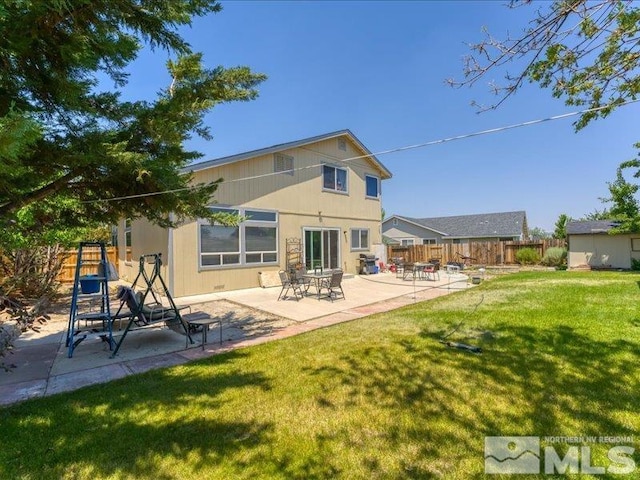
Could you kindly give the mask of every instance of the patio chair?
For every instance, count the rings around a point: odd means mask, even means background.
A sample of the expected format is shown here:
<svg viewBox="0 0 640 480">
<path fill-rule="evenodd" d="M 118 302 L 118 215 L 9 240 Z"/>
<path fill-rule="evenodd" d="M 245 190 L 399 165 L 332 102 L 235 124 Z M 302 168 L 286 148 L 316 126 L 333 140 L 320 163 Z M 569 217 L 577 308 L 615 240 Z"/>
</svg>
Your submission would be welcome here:
<svg viewBox="0 0 640 480">
<path fill-rule="evenodd" d="M 403 260 L 404 259 L 399 259 L 395 262 L 395 266 L 396 278 L 403 278 L 404 276 L 405 264 Z"/>
<path fill-rule="evenodd" d="M 413 279 L 415 278 L 415 267 L 413 263 L 405 263 L 403 267 L 403 271 L 401 277 L 404 280 L 406 280 L 408 275 L 409 276 Z"/>
<path fill-rule="evenodd" d="M 332 301 L 333 301 L 335 295 L 336 299 L 340 294 L 344 300 L 345 298 L 344 292 L 341 285 L 344 272 L 340 269 L 337 269 L 332 272 L 331 277 L 323 282 L 320 286 L 318 294 L 318 298 L 327 297 Z M 327 290 L 327 295 L 322 295 L 322 290 Z"/>
<path fill-rule="evenodd" d="M 301 299 L 303 297 L 303 293 L 300 284 L 292 281 L 286 271 L 280 270 L 279 275 L 282 287 L 282 289 L 277 300 L 285 299 L 289 290 L 293 290 L 294 296 L 297 302 L 299 300 L 298 295 L 299 294 Z"/>
<path fill-rule="evenodd" d="M 437 279 L 440 280 L 439 269 L 439 263 L 434 263 L 423 268 L 423 272 L 425 275 L 426 279 L 430 279 L 431 278 L 435 281 L 437 275 Z"/>
<path fill-rule="evenodd" d="M 306 272 L 305 269 L 301 268 L 295 270 L 294 277 L 291 279 L 296 283 L 303 289 L 306 294 L 309 288 L 311 283 L 311 279 L 307 278 L 303 278 Z"/>
</svg>

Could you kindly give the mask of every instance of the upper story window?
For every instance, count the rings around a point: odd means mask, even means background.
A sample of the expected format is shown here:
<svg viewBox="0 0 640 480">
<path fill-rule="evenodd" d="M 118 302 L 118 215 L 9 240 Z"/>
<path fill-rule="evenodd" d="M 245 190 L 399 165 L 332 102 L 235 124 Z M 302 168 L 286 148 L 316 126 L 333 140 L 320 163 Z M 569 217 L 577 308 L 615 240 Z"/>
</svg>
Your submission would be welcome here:
<svg viewBox="0 0 640 480">
<path fill-rule="evenodd" d="M 346 140 L 343 138 L 338 138 L 338 149 L 342 151 L 346 151 L 347 149 Z"/>
<path fill-rule="evenodd" d="M 294 158 L 291 156 L 278 153 L 277 152 L 274 156 L 274 172 L 279 173 L 283 173 L 293 175 L 294 171 Z"/>
<path fill-rule="evenodd" d="M 392 221 L 392 225 L 395 226 L 399 225 L 398 224 L 398 219 L 396 218 L 395 217 Z"/>
<path fill-rule="evenodd" d="M 343 168 L 327 165 L 323 165 L 323 189 L 344 193 L 347 193 L 347 170 Z"/>
<path fill-rule="evenodd" d="M 366 189 L 366 197 L 371 198 L 380 198 L 380 180 L 378 177 L 367 175 L 365 175 Z"/>
</svg>

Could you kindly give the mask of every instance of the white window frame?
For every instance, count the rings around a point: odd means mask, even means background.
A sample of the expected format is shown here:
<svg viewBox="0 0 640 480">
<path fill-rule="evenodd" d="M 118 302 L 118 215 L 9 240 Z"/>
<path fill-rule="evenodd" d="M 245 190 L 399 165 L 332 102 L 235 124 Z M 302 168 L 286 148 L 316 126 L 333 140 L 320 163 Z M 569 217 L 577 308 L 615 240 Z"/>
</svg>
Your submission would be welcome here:
<svg viewBox="0 0 640 480">
<path fill-rule="evenodd" d="M 437 239 L 435 238 L 423 238 L 422 240 L 422 244 L 425 245 L 433 245 L 437 244 Z"/>
<path fill-rule="evenodd" d="M 380 177 L 373 175 L 365 174 L 365 197 L 369 199 L 380 199 L 381 197 L 381 181 Z M 376 182 L 376 186 L 377 194 L 374 196 L 369 195 L 367 191 L 368 190 L 368 186 L 367 179 L 369 178 L 373 178 Z"/>
<path fill-rule="evenodd" d="M 323 164 L 321 174 L 322 189 L 323 191 L 341 194 L 349 194 L 348 184 L 349 186 L 349 174 L 348 169 L 341 167 L 333 165 L 327 164 Z M 334 170 L 333 180 L 334 182 L 334 188 L 326 187 L 325 184 L 325 169 L 329 168 Z M 338 189 L 338 177 L 337 175 L 338 171 L 343 171 L 345 174 L 345 181 L 344 190 Z"/>
<path fill-rule="evenodd" d="M 393 226 L 397 226 L 398 224 L 398 220 L 397 218 L 393 218 L 392 223 Z"/>
<path fill-rule="evenodd" d="M 401 238 L 400 241 L 401 246 L 411 246 L 415 245 L 415 239 L 413 238 Z"/>
<path fill-rule="evenodd" d="M 208 208 L 219 211 L 237 212 L 245 220 L 238 224 L 238 250 L 235 252 L 202 252 L 202 226 L 217 226 L 204 219 L 198 219 L 198 233 L 197 237 L 198 247 L 198 265 L 200 270 L 246 267 L 257 267 L 267 265 L 278 265 L 279 253 L 279 216 L 278 211 L 247 207 L 241 208 L 215 205 Z M 275 229 L 275 250 L 265 250 L 255 251 L 247 250 L 246 239 L 247 241 L 247 229 L 253 227 Z M 249 217 L 250 212 L 261 212 L 273 214 L 275 220 L 253 220 Z M 202 261 L 204 257 L 213 257 L 219 255 L 219 264 L 215 265 L 204 265 Z M 232 256 L 238 255 L 238 262 L 230 263 L 224 263 L 224 255 Z M 249 261 L 247 257 L 256 255 L 260 255 L 260 261 Z"/>
<path fill-rule="evenodd" d="M 350 247 L 351 251 L 368 251 L 370 248 L 370 230 L 367 228 L 351 228 L 350 231 Z M 353 236 L 355 232 L 359 232 L 358 235 L 358 244 L 356 247 L 353 242 Z M 362 236 L 363 232 L 366 232 L 366 237 L 367 243 L 364 247 L 362 244 Z"/>
</svg>

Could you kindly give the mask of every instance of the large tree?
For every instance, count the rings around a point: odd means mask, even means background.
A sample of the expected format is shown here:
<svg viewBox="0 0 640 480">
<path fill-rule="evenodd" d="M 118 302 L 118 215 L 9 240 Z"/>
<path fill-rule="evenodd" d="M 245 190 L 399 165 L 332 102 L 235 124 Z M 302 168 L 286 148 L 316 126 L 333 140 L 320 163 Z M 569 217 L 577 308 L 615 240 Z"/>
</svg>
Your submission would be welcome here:
<svg viewBox="0 0 640 480">
<path fill-rule="evenodd" d="M 204 123 L 204 115 L 218 103 L 253 99 L 258 94 L 255 88 L 265 77 L 245 67 L 206 68 L 201 55 L 193 51 L 177 29 L 190 24 L 192 18 L 220 11 L 220 4 L 209 0 L 6 0 L 0 5 L 0 230 L 9 225 L 15 230 L 45 232 L 53 225 L 66 228 L 90 225 L 96 221 L 112 222 L 121 217 L 145 217 L 157 224 L 167 226 L 172 219 L 210 215 L 206 207 L 218 183 L 192 185 L 192 178 L 181 170 L 202 155 L 183 146 L 194 135 L 210 138 L 209 128 Z M 124 101 L 120 96 L 127 83 L 126 68 L 145 47 L 169 52 L 167 84 L 154 101 Z"/>
<path fill-rule="evenodd" d="M 566 105 L 582 107 L 585 111 L 574 124 L 577 131 L 594 119 L 606 117 L 616 107 L 638 99 L 640 92 L 640 8 L 636 2 L 618 0 L 556 0 L 552 2 L 533 2 L 529 0 L 512 0 L 508 7 L 513 8 L 529 6 L 537 8 L 533 19 L 518 36 L 498 39 L 487 32 L 483 41 L 470 45 L 471 53 L 465 58 L 464 79 L 461 83 L 450 79 L 452 85 L 473 85 L 491 73 L 503 73 L 503 83 L 489 83 L 497 98 L 496 102 L 486 108 L 496 108 L 529 81 L 551 90 L 553 96 L 564 100 Z M 640 177 L 640 162 L 631 159 L 620 166 L 615 182 L 608 184 L 612 197 L 604 200 L 614 202 L 614 208 L 594 213 L 593 218 L 612 215 L 622 220 L 621 231 L 640 231 L 640 218 L 635 197 L 638 187 L 627 182 L 622 175 L 622 168 L 636 168 L 635 178 Z M 568 217 L 562 214 L 556 223 L 554 237 L 564 239 Z M 506 69 L 515 66 L 515 75 Z"/>
<path fill-rule="evenodd" d="M 617 0 L 556 0 L 552 2 L 533 2 L 529 0 L 511 0 L 510 8 L 528 6 L 536 8 L 534 18 L 519 36 L 498 39 L 487 32 L 483 41 L 470 45 L 471 51 L 465 62 L 465 79 L 461 82 L 450 81 L 455 85 L 472 85 L 492 74 L 503 73 L 504 83 L 490 83 L 498 101 L 486 108 L 496 108 L 527 81 L 539 83 L 542 87 L 551 89 L 553 96 L 564 100 L 567 105 L 583 106 L 587 109 L 598 109 L 583 114 L 575 124 L 578 130 L 595 118 L 607 116 L 618 105 L 638 98 L 640 91 L 640 9 L 634 2 Z M 508 67 L 515 68 L 515 73 L 509 73 Z"/>
</svg>

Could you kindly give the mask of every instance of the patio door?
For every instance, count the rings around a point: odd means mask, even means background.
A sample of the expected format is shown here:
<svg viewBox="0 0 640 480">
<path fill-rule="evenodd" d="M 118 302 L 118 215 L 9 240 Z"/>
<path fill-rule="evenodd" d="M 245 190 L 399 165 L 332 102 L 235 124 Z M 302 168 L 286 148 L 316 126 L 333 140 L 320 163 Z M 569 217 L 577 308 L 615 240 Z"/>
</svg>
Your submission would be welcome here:
<svg viewBox="0 0 640 480">
<path fill-rule="evenodd" d="M 340 254 L 339 229 L 326 229 L 304 228 L 304 250 L 305 266 L 307 270 L 312 270 L 321 266 L 324 270 L 339 268 L 340 264 Z"/>
</svg>

